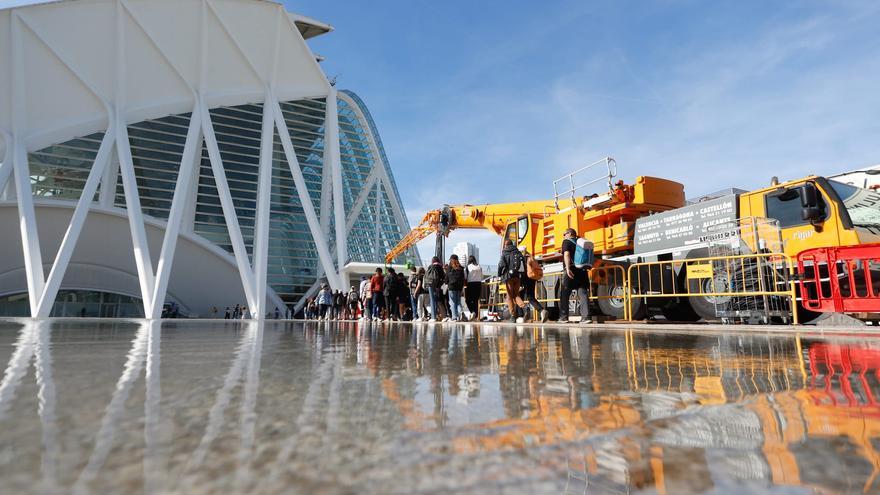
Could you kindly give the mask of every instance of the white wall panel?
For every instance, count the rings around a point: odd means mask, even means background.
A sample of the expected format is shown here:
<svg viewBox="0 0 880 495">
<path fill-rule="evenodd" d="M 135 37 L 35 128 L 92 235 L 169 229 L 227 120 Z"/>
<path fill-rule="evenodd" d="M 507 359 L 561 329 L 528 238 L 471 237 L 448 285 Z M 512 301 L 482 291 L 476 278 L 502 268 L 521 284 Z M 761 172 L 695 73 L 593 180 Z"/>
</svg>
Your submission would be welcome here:
<svg viewBox="0 0 880 495">
<path fill-rule="evenodd" d="M 25 84 L 24 93 L 24 126 L 28 133 L 41 133 L 57 129 L 74 127 L 83 122 L 106 116 L 106 107 L 52 52 L 48 47 L 44 44 L 25 26 L 21 26 L 20 32 Z"/>
<path fill-rule="evenodd" d="M 114 80 L 113 65 L 109 63 L 114 58 L 115 36 L 114 30 L 97 28 L 99 26 L 113 26 L 115 22 L 114 2 L 102 0 L 50 4 L 39 8 L 19 10 L 19 14 L 62 58 L 73 66 L 78 74 L 104 99 L 112 101 L 114 97 Z M 63 20 L 63 27 L 59 26 L 59 20 Z"/>
<path fill-rule="evenodd" d="M 135 19 L 191 87 L 196 87 L 199 79 L 200 63 L 200 29 L 202 0 L 176 0 L 172 2 L 151 0 L 126 0 L 125 4 Z"/>
</svg>

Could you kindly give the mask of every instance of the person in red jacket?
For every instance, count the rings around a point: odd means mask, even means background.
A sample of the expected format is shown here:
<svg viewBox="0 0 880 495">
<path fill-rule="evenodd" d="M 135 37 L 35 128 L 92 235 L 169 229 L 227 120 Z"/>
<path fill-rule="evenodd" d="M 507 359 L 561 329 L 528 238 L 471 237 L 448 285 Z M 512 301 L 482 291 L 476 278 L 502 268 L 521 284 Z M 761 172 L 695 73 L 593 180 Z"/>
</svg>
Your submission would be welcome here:
<svg viewBox="0 0 880 495">
<path fill-rule="evenodd" d="M 372 277 L 370 283 L 370 288 L 372 296 L 372 316 L 374 320 L 378 320 L 382 315 L 382 311 L 384 308 L 384 297 L 383 293 L 384 285 L 384 280 L 381 268 L 376 268 L 376 272 Z"/>
</svg>

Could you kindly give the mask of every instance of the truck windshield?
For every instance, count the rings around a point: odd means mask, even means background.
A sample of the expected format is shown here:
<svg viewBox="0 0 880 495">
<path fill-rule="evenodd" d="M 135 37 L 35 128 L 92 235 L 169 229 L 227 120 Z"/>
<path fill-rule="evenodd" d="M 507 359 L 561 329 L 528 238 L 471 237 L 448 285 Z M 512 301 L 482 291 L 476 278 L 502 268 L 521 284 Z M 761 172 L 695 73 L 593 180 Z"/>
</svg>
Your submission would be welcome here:
<svg viewBox="0 0 880 495">
<path fill-rule="evenodd" d="M 839 182 L 831 180 L 829 182 L 843 203 L 846 209 L 849 214 L 854 226 L 859 227 L 867 228 L 874 232 L 880 233 L 880 194 L 874 191 L 857 187 Z"/>
</svg>

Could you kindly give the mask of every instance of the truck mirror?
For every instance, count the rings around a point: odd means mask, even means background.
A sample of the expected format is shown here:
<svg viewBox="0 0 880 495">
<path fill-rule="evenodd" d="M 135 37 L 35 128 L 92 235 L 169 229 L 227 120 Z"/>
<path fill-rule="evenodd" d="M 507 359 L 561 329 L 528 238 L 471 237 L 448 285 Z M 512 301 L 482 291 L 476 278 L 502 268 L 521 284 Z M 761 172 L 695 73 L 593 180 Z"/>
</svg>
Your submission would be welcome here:
<svg viewBox="0 0 880 495">
<path fill-rule="evenodd" d="M 807 183 L 798 189 L 798 193 L 801 201 L 802 208 L 807 209 L 818 209 L 819 203 L 818 192 L 814 184 L 810 183 Z"/>
<path fill-rule="evenodd" d="M 823 217 L 823 213 L 821 209 L 817 207 L 806 207 L 802 209 L 802 220 L 807 221 L 814 223 L 821 221 Z"/>
</svg>

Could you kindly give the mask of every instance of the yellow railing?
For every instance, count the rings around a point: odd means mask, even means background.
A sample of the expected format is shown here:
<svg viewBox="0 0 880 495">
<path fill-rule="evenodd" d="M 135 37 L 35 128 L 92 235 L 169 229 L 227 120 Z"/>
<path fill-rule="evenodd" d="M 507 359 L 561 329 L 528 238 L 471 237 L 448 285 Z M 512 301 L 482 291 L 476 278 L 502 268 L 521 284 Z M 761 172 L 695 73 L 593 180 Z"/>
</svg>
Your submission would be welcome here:
<svg viewBox="0 0 880 495">
<path fill-rule="evenodd" d="M 760 253 L 756 254 L 719 256 L 679 260 L 633 263 L 627 270 L 627 318 L 633 318 L 633 301 L 655 298 L 691 297 L 697 296 L 724 300 L 721 304 L 730 306 L 740 304 L 749 309 L 791 313 L 793 324 L 798 324 L 796 306 L 796 280 L 791 259 L 781 253 Z M 787 301 L 787 306 L 779 305 L 779 299 Z"/>
<path fill-rule="evenodd" d="M 590 281 L 589 298 L 592 302 L 603 299 L 620 299 L 626 312 L 626 298 L 623 292 L 627 286 L 626 281 L 626 269 L 620 265 L 605 265 L 600 267 L 594 267 L 587 273 Z M 506 303 L 506 288 L 496 278 L 485 283 L 489 288 L 489 300 L 480 300 L 480 307 L 504 307 Z M 558 297 L 547 297 L 547 287 L 554 287 L 563 272 L 546 274 L 542 280 L 536 281 L 535 299 L 543 304 L 560 302 Z M 609 285 L 613 288 L 606 291 L 606 295 L 599 295 L 600 290 L 594 291 L 593 286 Z M 492 291 L 494 286 L 498 286 L 495 290 L 497 301 L 491 302 Z M 620 287 L 620 293 L 615 293 L 613 287 Z M 535 318 L 539 315 L 535 314 Z"/>
<path fill-rule="evenodd" d="M 695 297 L 714 298 L 720 311 L 741 314 L 749 312 L 761 312 L 791 318 L 794 324 L 798 323 L 796 307 L 796 282 L 792 260 L 779 252 L 754 254 L 719 256 L 679 260 L 658 261 L 634 263 L 628 267 L 610 264 L 592 268 L 589 272 L 590 290 L 589 297 L 590 301 L 617 300 L 623 305 L 623 320 L 630 321 L 634 318 L 634 304 L 640 300 L 644 303 L 649 299 Z M 536 288 L 536 299 L 543 304 L 559 302 L 558 289 L 553 291 L 558 297 L 548 297 L 549 288 L 556 286 L 562 272 L 545 275 Z M 489 300 L 481 299 L 480 307 L 500 308 L 505 305 L 505 287 L 496 280 L 487 281 Z"/>
</svg>

